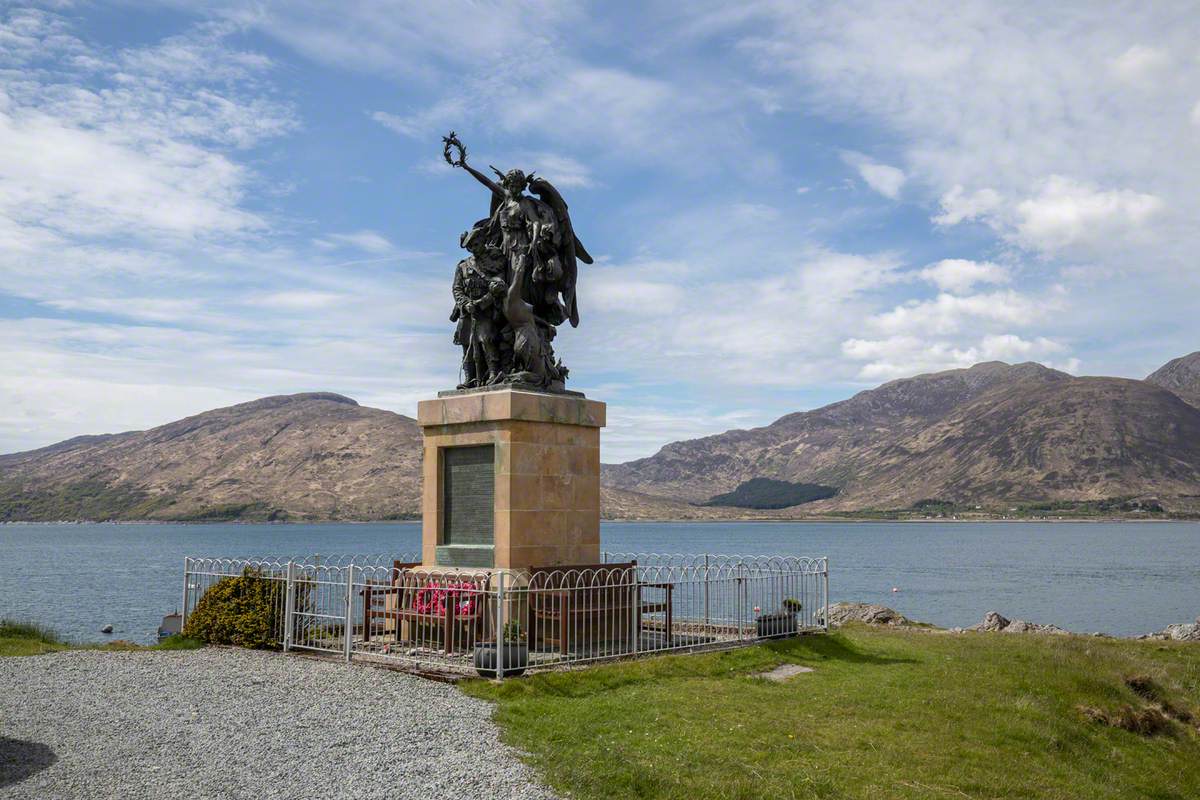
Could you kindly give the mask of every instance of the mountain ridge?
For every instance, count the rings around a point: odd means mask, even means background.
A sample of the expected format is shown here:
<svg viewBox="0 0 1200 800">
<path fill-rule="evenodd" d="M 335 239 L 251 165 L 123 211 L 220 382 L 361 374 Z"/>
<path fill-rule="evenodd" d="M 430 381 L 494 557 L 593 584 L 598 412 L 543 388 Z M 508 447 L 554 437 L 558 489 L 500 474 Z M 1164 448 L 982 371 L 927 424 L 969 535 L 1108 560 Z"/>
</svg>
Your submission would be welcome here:
<svg viewBox="0 0 1200 800">
<path fill-rule="evenodd" d="M 235 518 L 297 520 L 414 518 L 419 512 L 420 431 L 413 419 L 385 410 L 367 408 L 342 395 L 318 392 L 267 397 L 198 414 L 146 430 L 75 438 L 40 449 L 0 456 L 0 519 L 39 518 L 74 511 L 80 518 L 185 520 Z"/>
<path fill-rule="evenodd" d="M 1170 361 L 1143 381 L 1103 377 L 1076 377 L 1038 364 L 993 362 L 894 380 L 815 410 L 785 414 L 768 425 L 669 443 L 652 456 L 602 468 L 602 505 L 606 518 L 639 519 L 784 518 L 937 505 L 1084 502 L 1148 496 L 1200 498 L 1200 406 L 1188 400 L 1193 386 L 1200 390 L 1200 352 Z M 419 516 L 421 433 L 413 418 L 360 405 L 352 399 L 329 391 L 272 396 L 205 412 L 142 431 L 80 436 L 34 450 L 0 456 L 0 520 L 114 519 L 165 520 L 363 520 L 413 518 Z M 757 478 L 837 487 L 836 496 L 776 511 L 700 505 Z"/>
<path fill-rule="evenodd" d="M 906 508 L 923 499 L 936 498 L 955 503 L 1063 500 L 1082 501 L 1150 493 L 1200 493 L 1200 414 L 1176 395 L 1156 385 L 1129 379 L 1073 376 L 1038 365 L 990 362 L 967 368 L 898 379 L 813 411 L 791 413 L 766 426 L 672 443 L 650 457 L 603 468 L 603 480 L 611 488 L 702 502 L 756 477 L 839 486 L 838 497 L 803 505 L 804 513 Z M 1131 450 L 1125 439 L 1154 443 Z"/>
<path fill-rule="evenodd" d="M 1171 360 L 1145 378 L 1145 381 L 1171 391 L 1193 406 L 1200 407 L 1200 350 L 1182 357 Z"/>
</svg>

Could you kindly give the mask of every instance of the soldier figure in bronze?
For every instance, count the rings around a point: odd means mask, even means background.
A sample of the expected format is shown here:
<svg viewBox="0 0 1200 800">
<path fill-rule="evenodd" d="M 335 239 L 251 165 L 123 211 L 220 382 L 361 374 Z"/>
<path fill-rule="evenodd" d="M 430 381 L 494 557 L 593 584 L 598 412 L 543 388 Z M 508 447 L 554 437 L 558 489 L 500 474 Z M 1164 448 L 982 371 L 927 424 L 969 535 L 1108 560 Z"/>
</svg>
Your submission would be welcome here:
<svg viewBox="0 0 1200 800">
<path fill-rule="evenodd" d="M 462 388 L 517 382 L 550 391 L 563 391 L 568 370 L 554 355 L 552 344 L 557 326 L 569 320 L 573 328 L 579 325 L 579 313 L 576 292 L 578 261 L 591 265 L 592 259 L 575 234 L 565 201 L 549 181 L 514 168 L 503 174 L 493 166 L 498 182 L 468 165 L 462 141 L 452 132 L 444 139 L 444 158 L 451 166 L 463 168 L 492 192 L 489 216 L 464 235 L 461 244 L 473 254 L 459 263 L 454 284 L 456 332 L 455 341 L 464 347 Z"/>
<path fill-rule="evenodd" d="M 471 253 L 469 257 L 460 261 L 456 267 L 452 290 L 455 304 L 450 319 L 457 324 L 453 342 L 462 346 L 464 380 L 458 388 L 474 388 L 496 382 L 502 373 L 500 337 L 503 319 L 500 307 L 508 288 L 504 280 L 504 259 L 496 248 L 489 248 L 486 243 L 487 220 L 482 220 L 460 237 L 460 245 Z"/>
</svg>

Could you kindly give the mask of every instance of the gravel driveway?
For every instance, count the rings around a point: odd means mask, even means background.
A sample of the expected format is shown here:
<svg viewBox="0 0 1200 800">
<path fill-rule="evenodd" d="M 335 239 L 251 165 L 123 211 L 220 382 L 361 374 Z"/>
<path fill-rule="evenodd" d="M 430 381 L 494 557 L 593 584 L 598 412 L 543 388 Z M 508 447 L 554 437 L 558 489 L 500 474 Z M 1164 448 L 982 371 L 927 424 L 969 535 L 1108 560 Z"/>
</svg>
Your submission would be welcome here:
<svg viewBox="0 0 1200 800">
<path fill-rule="evenodd" d="M 65 652 L 32 657 L 0 658 L 0 798 L 353 798 L 547 798 L 553 797 L 500 741 L 487 704 L 465 696 L 454 687 L 387 670 L 258 652 L 209 648 L 182 652 Z"/>
</svg>

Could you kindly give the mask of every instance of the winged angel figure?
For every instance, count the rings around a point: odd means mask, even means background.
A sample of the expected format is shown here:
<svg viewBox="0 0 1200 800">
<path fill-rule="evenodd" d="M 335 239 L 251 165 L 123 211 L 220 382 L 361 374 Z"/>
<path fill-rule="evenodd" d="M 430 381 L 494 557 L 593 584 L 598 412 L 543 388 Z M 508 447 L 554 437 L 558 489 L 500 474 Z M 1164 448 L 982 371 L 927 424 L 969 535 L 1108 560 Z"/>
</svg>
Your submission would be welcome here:
<svg viewBox="0 0 1200 800">
<path fill-rule="evenodd" d="M 472 254 L 457 265 L 454 282 L 455 307 L 450 320 L 458 322 L 454 340 L 463 347 L 463 389 L 505 383 L 520 383 L 551 391 L 563 391 L 568 370 L 554 354 L 552 344 L 557 326 L 568 320 L 574 328 L 580 321 L 576 291 L 579 261 L 590 265 L 593 260 L 573 230 L 566 202 L 552 184 L 544 178 L 514 168 L 504 173 L 492 166 L 496 181 L 468 164 L 466 148 L 453 132 L 443 138 L 445 159 L 451 166 L 462 168 L 491 191 L 490 214 L 462 235 L 461 244 Z"/>
</svg>

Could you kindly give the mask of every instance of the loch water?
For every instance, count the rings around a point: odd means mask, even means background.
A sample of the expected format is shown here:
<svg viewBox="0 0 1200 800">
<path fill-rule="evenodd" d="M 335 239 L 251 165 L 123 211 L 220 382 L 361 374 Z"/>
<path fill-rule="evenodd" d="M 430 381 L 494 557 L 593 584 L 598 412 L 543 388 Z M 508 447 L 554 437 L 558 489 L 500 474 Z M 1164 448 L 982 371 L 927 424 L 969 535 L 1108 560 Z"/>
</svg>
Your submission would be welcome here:
<svg viewBox="0 0 1200 800">
<path fill-rule="evenodd" d="M 1057 522 L 619 523 L 602 524 L 602 548 L 609 552 L 771 554 L 830 557 L 831 599 L 884 603 L 915 619 L 947 627 L 974 625 L 991 609 L 1010 617 L 1055 624 L 1076 632 L 1098 632 L 1127 636 L 1160 629 L 1172 623 L 1193 621 L 1200 613 L 1200 522 Z M 113 624 L 113 638 L 152 642 L 160 618 L 180 606 L 184 556 L 279 557 L 349 553 L 399 555 L 418 551 L 420 525 L 412 522 L 357 524 L 0 524 L 0 617 L 40 622 L 75 641 L 102 641 L 101 626 Z"/>
</svg>

